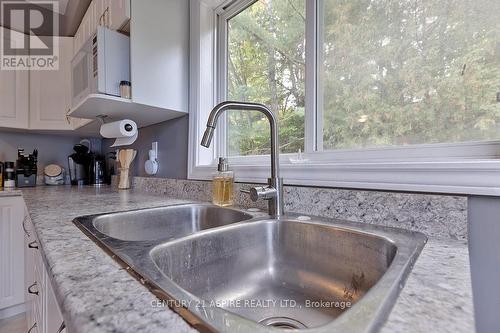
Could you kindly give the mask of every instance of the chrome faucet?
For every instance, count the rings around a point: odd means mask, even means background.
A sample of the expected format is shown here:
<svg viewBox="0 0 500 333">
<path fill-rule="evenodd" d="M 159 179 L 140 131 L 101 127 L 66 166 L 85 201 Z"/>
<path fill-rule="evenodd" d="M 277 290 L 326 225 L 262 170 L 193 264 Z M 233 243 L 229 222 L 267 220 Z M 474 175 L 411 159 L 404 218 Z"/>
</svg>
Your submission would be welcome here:
<svg viewBox="0 0 500 333">
<path fill-rule="evenodd" d="M 283 187 L 282 180 L 279 176 L 279 146 L 278 123 L 277 119 L 271 110 L 263 104 L 231 101 L 227 101 L 219 104 L 212 109 L 207 122 L 207 127 L 202 138 L 201 145 L 208 148 L 211 143 L 218 118 L 224 111 L 232 109 L 233 110 L 258 111 L 262 112 L 267 118 L 270 124 L 271 142 L 271 178 L 268 178 L 268 185 L 250 188 L 249 190 L 243 190 L 242 192 L 248 193 L 253 201 L 260 199 L 268 200 L 269 214 L 274 217 L 278 217 L 283 215 Z"/>
</svg>

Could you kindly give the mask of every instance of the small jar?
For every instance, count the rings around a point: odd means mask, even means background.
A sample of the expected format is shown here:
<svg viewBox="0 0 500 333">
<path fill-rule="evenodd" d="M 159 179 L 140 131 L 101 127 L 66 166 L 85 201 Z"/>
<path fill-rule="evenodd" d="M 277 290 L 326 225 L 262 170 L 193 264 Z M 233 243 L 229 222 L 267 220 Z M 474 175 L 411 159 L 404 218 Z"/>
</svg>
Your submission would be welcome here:
<svg viewBox="0 0 500 333">
<path fill-rule="evenodd" d="M 7 188 L 14 188 L 15 186 L 15 175 L 14 162 L 5 162 L 5 170 L 4 174 L 5 176 L 4 183 L 4 187 Z"/>
<path fill-rule="evenodd" d="M 129 81 L 120 81 L 120 97 L 124 98 L 131 99 L 131 82 Z"/>
</svg>

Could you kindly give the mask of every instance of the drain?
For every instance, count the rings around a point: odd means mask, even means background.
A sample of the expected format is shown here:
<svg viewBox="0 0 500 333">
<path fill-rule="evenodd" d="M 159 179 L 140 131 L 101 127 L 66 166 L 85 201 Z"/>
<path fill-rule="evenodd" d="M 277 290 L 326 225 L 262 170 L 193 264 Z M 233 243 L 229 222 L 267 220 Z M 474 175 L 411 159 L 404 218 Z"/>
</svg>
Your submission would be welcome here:
<svg viewBox="0 0 500 333">
<path fill-rule="evenodd" d="M 258 322 L 263 325 L 267 326 L 285 329 L 305 329 L 307 328 L 304 324 L 297 320 L 287 317 L 269 317 Z"/>
</svg>

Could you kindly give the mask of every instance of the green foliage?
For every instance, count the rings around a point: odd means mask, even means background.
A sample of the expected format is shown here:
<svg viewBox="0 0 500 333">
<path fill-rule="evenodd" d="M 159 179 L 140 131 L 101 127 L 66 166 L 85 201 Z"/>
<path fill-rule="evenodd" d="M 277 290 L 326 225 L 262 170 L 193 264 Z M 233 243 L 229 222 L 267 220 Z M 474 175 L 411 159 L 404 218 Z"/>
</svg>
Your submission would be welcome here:
<svg viewBox="0 0 500 333">
<path fill-rule="evenodd" d="M 500 105 L 494 98 L 500 89 L 500 22 L 496 13 L 500 12 L 500 0 L 397 0 L 372 1 L 368 0 L 326 0 L 324 13 L 325 28 L 324 77 L 324 126 L 323 137 L 325 149 L 350 148 L 386 145 L 398 145 L 495 139 L 499 137 Z"/>
<path fill-rule="evenodd" d="M 257 102 L 267 105 L 278 115 L 281 152 L 296 152 L 300 149 L 304 150 L 304 116 L 305 90 L 304 86 L 305 68 L 304 52 L 305 34 L 305 2 L 301 0 L 270 0 L 257 2 L 229 21 L 228 60 L 228 98 L 233 100 Z M 227 142 L 229 155 L 252 155 L 269 153 L 270 149 L 268 121 L 259 113 L 253 113 L 233 111 L 228 115 L 228 138 Z"/>
<path fill-rule="evenodd" d="M 500 0 L 324 0 L 324 7 L 320 12 L 323 16 L 323 44 L 319 72 L 321 78 L 323 109 L 323 141 L 325 149 L 333 149 L 499 139 L 500 135 L 500 104 L 495 98 L 500 89 L 500 21 L 497 16 L 500 11 Z M 228 98 L 265 103 L 280 116 L 281 152 L 295 152 L 304 145 L 305 83 L 305 0 L 260 0 L 229 21 Z M 230 156 L 269 153 L 269 135 L 266 121 L 259 115 L 234 112 L 229 118 L 228 145 Z"/>
</svg>

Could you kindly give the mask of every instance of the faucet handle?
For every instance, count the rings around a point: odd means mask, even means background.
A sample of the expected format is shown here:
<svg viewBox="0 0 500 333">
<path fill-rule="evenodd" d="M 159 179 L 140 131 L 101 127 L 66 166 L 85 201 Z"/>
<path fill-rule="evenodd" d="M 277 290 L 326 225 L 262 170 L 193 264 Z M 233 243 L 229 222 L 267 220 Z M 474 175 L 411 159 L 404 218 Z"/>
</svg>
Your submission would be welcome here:
<svg viewBox="0 0 500 333">
<path fill-rule="evenodd" d="M 240 191 L 241 193 L 250 194 L 250 188 L 245 188 L 247 189 L 240 189 Z"/>
<path fill-rule="evenodd" d="M 268 186 L 256 186 L 258 187 L 254 187 L 247 189 L 245 189 L 239 190 L 243 193 L 249 194 L 252 201 L 256 201 L 259 199 L 269 200 L 277 196 L 277 191 L 274 187 Z"/>
</svg>

